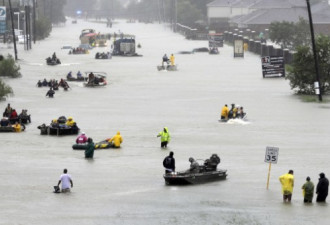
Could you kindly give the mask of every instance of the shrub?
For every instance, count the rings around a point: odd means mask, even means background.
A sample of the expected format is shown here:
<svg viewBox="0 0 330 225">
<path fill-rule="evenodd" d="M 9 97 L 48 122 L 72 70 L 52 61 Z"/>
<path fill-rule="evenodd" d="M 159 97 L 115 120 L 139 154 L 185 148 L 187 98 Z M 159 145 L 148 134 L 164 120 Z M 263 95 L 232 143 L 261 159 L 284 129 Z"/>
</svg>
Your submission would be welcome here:
<svg viewBox="0 0 330 225">
<path fill-rule="evenodd" d="M 7 55 L 9 56 L 0 61 L 0 76 L 5 76 L 14 78 L 21 77 L 21 73 L 19 72 L 20 68 L 16 63 L 12 56 L 11 55 Z"/>
</svg>

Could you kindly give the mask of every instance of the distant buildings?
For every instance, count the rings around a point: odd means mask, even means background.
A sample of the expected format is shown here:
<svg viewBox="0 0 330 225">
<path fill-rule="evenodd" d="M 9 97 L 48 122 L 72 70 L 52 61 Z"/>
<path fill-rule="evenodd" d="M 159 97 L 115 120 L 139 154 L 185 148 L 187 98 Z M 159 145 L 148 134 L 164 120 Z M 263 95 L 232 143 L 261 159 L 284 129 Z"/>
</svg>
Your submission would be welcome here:
<svg viewBox="0 0 330 225">
<path fill-rule="evenodd" d="M 295 22 L 299 21 L 300 16 L 301 17 L 308 21 L 308 17 L 306 0 L 215 0 L 207 5 L 207 9 L 208 23 L 211 29 L 213 28 L 219 31 L 223 31 L 229 28 L 233 29 L 238 28 L 244 28 L 256 31 L 256 33 L 261 32 L 268 28 L 272 22 L 283 22 L 281 21 Z M 312 12 L 314 28 L 316 33 L 330 34 L 330 8 L 329 1 L 325 1 L 312 5 Z"/>
</svg>

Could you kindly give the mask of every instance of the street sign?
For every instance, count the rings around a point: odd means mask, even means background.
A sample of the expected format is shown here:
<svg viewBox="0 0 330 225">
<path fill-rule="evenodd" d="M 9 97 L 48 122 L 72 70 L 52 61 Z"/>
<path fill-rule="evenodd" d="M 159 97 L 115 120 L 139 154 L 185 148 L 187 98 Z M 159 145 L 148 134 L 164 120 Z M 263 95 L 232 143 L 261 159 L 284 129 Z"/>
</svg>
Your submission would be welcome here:
<svg viewBox="0 0 330 225">
<path fill-rule="evenodd" d="M 284 77 L 285 75 L 284 61 L 284 57 L 282 56 L 263 56 L 265 57 L 261 57 L 262 69 L 263 77 Z"/>
<path fill-rule="evenodd" d="M 0 9 L 0 21 L 6 20 L 6 7 L 1 6 Z"/>
<path fill-rule="evenodd" d="M 6 7 L 1 6 L 0 9 L 0 34 L 5 34 L 6 32 Z"/>
<path fill-rule="evenodd" d="M 266 147 L 265 159 L 264 162 L 269 163 L 271 163 L 276 164 L 278 160 L 278 156 L 279 148 L 277 147 Z"/>
</svg>

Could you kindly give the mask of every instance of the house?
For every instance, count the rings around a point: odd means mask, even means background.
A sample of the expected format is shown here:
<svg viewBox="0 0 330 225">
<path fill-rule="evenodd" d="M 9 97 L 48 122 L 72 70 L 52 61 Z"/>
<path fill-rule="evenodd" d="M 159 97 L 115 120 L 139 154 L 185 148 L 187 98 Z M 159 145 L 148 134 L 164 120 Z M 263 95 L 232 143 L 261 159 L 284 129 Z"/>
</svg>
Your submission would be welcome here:
<svg viewBox="0 0 330 225">
<path fill-rule="evenodd" d="M 220 21 L 225 21 L 229 24 L 225 28 L 246 28 L 253 30 L 257 33 L 261 32 L 269 28 L 270 24 L 275 21 L 280 22 L 284 21 L 293 22 L 298 22 L 300 17 L 301 17 L 308 21 L 307 5 L 305 0 L 237 0 L 231 1 L 227 0 L 218 0 L 212 2 L 207 5 L 209 26 L 214 26 Z M 312 13 L 314 28 L 316 33 L 330 34 L 330 6 L 328 1 L 323 1 L 312 6 Z M 221 12 L 227 12 L 222 14 Z"/>
</svg>

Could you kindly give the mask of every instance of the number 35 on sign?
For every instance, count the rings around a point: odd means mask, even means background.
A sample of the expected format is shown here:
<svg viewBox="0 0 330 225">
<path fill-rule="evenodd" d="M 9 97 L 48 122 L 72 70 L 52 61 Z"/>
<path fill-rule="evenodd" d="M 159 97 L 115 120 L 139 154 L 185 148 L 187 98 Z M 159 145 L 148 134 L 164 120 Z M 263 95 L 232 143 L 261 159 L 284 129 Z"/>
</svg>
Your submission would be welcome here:
<svg viewBox="0 0 330 225">
<path fill-rule="evenodd" d="M 278 156 L 279 148 L 277 147 L 266 147 L 265 159 L 264 162 L 268 163 L 272 163 L 276 164 L 278 160 Z"/>
</svg>

